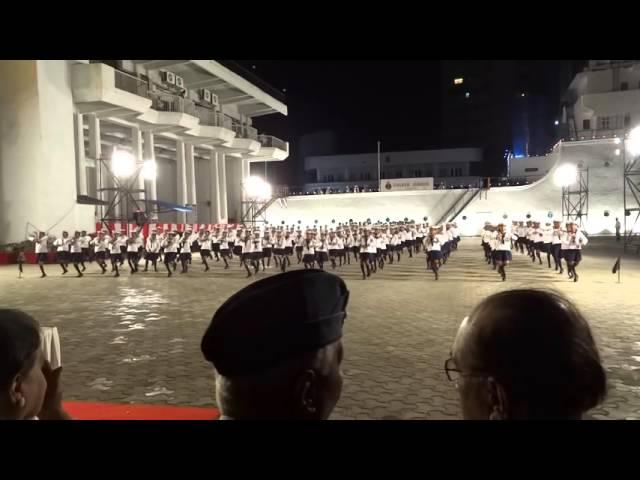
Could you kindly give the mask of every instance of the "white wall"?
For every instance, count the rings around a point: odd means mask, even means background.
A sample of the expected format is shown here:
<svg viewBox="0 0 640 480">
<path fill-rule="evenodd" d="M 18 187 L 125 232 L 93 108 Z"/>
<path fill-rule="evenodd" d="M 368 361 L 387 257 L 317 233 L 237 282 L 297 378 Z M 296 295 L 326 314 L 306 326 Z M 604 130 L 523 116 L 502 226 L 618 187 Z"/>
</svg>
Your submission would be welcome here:
<svg viewBox="0 0 640 480">
<path fill-rule="evenodd" d="M 610 140 L 599 141 L 562 143 L 556 150 L 557 163 L 547 176 L 533 184 L 524 186 L 492 188 L 475 199 L 456 220 L 464 235 L 478 235 L 485 221 L 500 221 L 505 214 L 509 222 L 513 220 L 526 220 L 527 213 L 543 222 L 550 211 L 555 218 L 562 218 L 562 189 L 554 184 L 553 175 L 558 165 L 582 162 L 589 170 L 589 216 L 584 228 L 589 234 L 612 233 L 616 216 L 623 220 L 622 167 L 622 157 L 614 154 L 615 149 L 619 147 Z M 426 216 L 435 222 L 461 194 L 460 190 L 435 190 L 422 192 L 370 193 L 291 197 L 287 199 L 287 207 L 282 209 L 276 201 L 268 210 L 267 219 L 278 224 L 282 221 L 292 224 L 300 220 L 303 225 L 312 225 L 316 219 L 322 224 L 329 224 L 333 218 L 338 222 L 353 220 L 362 221 L 368 218 L 375 222 L 386 218 L 419 220 Z M 609 217 L 604 216 L 605 209 L 611 213 Z"/>
<path fill-rule="evenodd" d="M 27 221 L 42 230 L 49 229 L 59 222 L 50 232 L 57 235 L 64 229 L 70 230 L 81 229 L 93 230 L 95 226 L 93 207 L 75 203 L 77 198 L 73 115 L 74 111 L 70 81 L 69 62 L 61 60 L 30 61 L 0 61 L 0 243 L 24 240 Z"/>
<path fill-rule="evenodd" d="M 541 177 L 547 174 L 554 166 L 557 160 L 556 154 L 552 153 L 544 156 L 536 156 L 520 158 L 515 158 L 511 161 L 510 174 L 511 177 Z M 528 169 L 538 169 L 536 170 L 526 171 Z"/>
<path fill-rule="evenodd" d="M 197 212 L 197 223 L 213 223 L 212 216 L 212 207 L 206 203 L 211 202 L 210 177 L 210 161 L 207 159 L 195 159 L 196 188 Z"/>
<path fill-rule="evenodd" d="M 165 158 L 160 158 L 156 156 L 157 168 L 157 199 L 161 201 L 177 203 L 177 165 L 175 160 L 169 160 Z M 158 221 L 161 223 L 174 223 L 178 220 L 176 212 L 160 213 Z"/>
</svg>

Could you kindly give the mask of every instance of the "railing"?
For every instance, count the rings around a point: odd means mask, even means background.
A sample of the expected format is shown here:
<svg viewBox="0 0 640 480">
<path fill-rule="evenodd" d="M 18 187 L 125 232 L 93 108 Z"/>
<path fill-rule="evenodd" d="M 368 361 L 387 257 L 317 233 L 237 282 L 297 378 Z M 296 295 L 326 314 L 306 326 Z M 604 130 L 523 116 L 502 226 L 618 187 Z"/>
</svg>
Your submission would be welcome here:
<svg viewBox="0 0 640 480">
<path fill-rule="evenodd" d="M 579 130 L 575 133 L 571 133 L 569 137 L 562 139 L 566 141 L 571 141 L 590 140 L 595 139 L 620 138 L 624 137 L 627 131 L 626 129 L 594 129 L 590 130 Z"/>
<path fill-rule="evenodd" d="M 200 105 L 194 105 L 195 109 L 195 116 L 199 119 L 201 124 L 209 126 L 218 126 L 217 122 L 218 116 L 215 114 L 219 113 L 210 108 L 204 107 Z"/>
<path fill-rule="evenodd" d="M 267 135 L 258 135 L 258 139 L 261 144 L 266 147 L 278 148 L 278 149 L 287 151 L 286 142 L 285 142 L 276 137 Z"/>
<path fill-rule="evenodd" d="M 157 92 L 149 92 L 148 96 L 152 101 L 152 108 L 159 111 L 168 112 L 174 112 L 185 113 L 190 115 L 197 116 L 195 104 L 192 100 L 183 98 L 179 96 L 164 92 Z"/>
<path fill-rule="evenodd" d="M 135 76 L 119 70 L 114 70 L 115 74 L 115 88 L 126 91 L 147 98 L 148 86 L 147 82 Z"/>
<path fill-rule="evenodd" d="M 256 128 L 252 127 L 247 127 L 247 138 L 255 140 L 258 140 L 258 131 Z"/>
</svg>

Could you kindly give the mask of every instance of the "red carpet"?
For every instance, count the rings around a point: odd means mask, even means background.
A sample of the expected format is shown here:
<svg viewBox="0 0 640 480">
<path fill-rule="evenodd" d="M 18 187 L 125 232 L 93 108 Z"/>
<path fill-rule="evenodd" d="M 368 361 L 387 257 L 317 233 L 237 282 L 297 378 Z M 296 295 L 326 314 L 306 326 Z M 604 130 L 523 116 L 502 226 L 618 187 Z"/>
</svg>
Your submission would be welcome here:
<svg viewBox="0 0 640 480">
<path fill-rule="evenodd" d="M 71 417 L 78 420 L 212 420 L 217 419 L 219 415 L 219 411 L 214 408 L 184 407 L 156 405 L 143 405 L 121 404 L 98 403 L 88 402 L 64 402 L 64 408 Z"/>
</svg>

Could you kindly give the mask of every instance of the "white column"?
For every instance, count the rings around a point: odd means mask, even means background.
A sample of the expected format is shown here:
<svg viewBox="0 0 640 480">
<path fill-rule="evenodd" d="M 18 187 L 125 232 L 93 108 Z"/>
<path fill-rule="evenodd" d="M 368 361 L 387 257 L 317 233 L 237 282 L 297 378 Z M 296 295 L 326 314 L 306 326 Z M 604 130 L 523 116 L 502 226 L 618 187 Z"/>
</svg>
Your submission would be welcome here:
<svg viewBox="0 0 640 480">
<path fill-rule="evenodd" d="M 106 178 L 108 174 L 102 166 L 101 163 L 102 154 L 100 134 L 100 119 L 94 114 L 88 115 L 89 135 L 89 156 L 95 160 L 95 170 L 96 198 L 100 200 L 104 200 L 108 198 L 105 192 L 100 191 L 106 184 Z M 99 205 L 96 209 L 97 220 L 100 220 L 103 216 L 105 212 L 105 207 Z"/>
<path fill-rule="evenodd" d="M 79 113 L 74 113 L 75 145 L 77 181 L 77 194 L 85 196 L 88 194 L 85 156 L 85 155 L 83 121 L 83 115 Z"/>
<path fill-rule="evenodd" d="M 215 150 L 211 150 L 210 155 L 210 190 L 211 212 L 211 222 L 216 224 L 221 222 L 221 208 L 220 187 L 219 182 L 220 178 L 219 173 L 219 168 L 218 155 Z"/>
<path fill-rule="evenodd" d="M 146 131 L 143 133 L 144 141 L 144 154 L 143 156 L 145 160 L 151 160 L 155 161 L 154 138 L 152 131 Z M 152 201 L 157 201 L 157 180 L 155 177 L 147 181 L 147 198 Z M 152 215 L 152 220 L 157 220 L 157 214 Z"/>
<path fill-rule="evenodd" d="M 193 206 L 197 205 L 196 189 L 195 168 L 195 164 L 194 145 L 188 143 L 185 147 L 186 171 L 188 191 L 188 196 L 187 196 L 189 204 Z"/>
<path fill-rule="evenodd" d="M 142 134 L 141 130 L 137 127 L 132 127 L 132 152 L 135 159 L 138 170 L 140 168 L 143 162 L 143 151 Z M 145 189 L 145 182 L 144 177 L 140 171 L 137 180 L 137 189 L 142 190 L 135 198 L 139 198 L 142 202 L 146 198 Z"/>
<path fill-rule="evenodd" d="M 185 152 L 184 143 L 181 141 L 177 141 L 176 144 L 177 178 L 177 199 L 176 203 L 182 205 L 182 206 L 187 205 L 187 184 L 185 162 Z M 177 223 L 186 223 L 186 213 L 180 211 L 177 216 Z"/>
<path fill-rule="evenodd" d="M 220 221 L 223 223 L 227 222 L 228 218 L 228 208 L 226 181 L 226 155 L 221 153 L 218 156 L 218 174 L 219 176 L 218 181 L 220 204 Z"/>
</svg>

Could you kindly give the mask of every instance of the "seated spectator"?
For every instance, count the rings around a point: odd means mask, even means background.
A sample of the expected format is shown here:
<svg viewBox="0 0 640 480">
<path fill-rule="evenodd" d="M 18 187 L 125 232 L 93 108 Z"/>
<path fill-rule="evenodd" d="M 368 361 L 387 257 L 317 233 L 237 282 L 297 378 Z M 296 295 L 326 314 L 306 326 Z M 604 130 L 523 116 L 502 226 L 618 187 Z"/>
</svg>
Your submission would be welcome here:
<svg viewBox="0 0 640 480">
<path fill-rule="evenodd" d="M 341 338 L 349 294 L 343 279 L 320 270 L 297 270 L 270 277 L 252 284 L 230 297 L 216 312 L 202 340 L 201 348 L 205 358 L 212 363 L 216 371 L 216 396 L 222 419 L 277 419 L 320 420 L 329 418 L 341 394 L 342 380 L 340 369 L 343 353 Z"/>
<path fill-rule="evenodd" d="M 52 371 L 42 351 L 39 325 L 32 317 L 22 311 L 9 309 L 0 309 L 0 419 L 21 420 L 44 419 L 58 420 L 71 418 L 62 409 L 60 382 L 61 367 Z"/>
<path fill-rule="evenodd" d="M 448 379 L 456 381 L 464 418 L 481 420 L 492 419 L 581 419 L 584 413 L 601 403 L 606 395 L 606 375 L 588 323 L 572 303 L 556 293 L 525 289 L 501 292 L 484 299 L 462 323 L 455 338 L 451 358 L 444 364 Z"/>
</svg>

